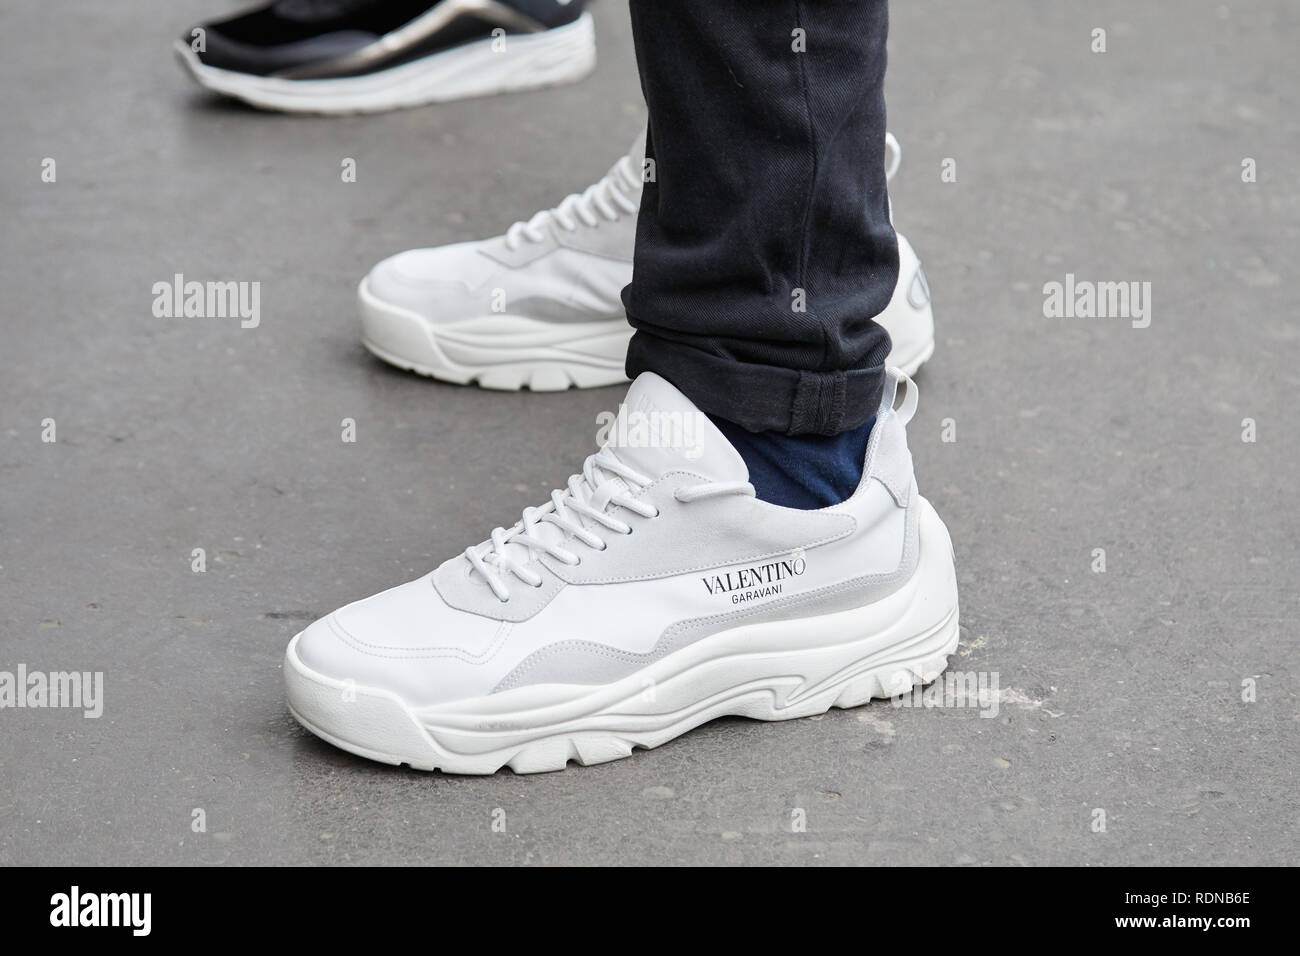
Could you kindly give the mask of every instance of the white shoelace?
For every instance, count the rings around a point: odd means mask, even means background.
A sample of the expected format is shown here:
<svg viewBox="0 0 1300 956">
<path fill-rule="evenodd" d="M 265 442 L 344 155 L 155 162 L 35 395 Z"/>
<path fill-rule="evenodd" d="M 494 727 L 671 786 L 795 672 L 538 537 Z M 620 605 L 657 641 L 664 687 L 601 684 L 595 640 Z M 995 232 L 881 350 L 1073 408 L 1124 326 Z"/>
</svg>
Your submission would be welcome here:
<svg viewBox="0 0 1300 956">
<path fill-rule="evenodd" d="M 553 224 L 569 233 L 575 231 L 581 223 L 593 228 L 603 219 L 612 222 L 639 211 L 640 170 L 630 157 L 625 155 L 618 160 L 606 175 L 581 193 L 569 195 L 554 208 L 538 212 L 529 220 L 515 223 L 505 233 L 506 248 L 515 249 L 524 241 L 539 242 L 546 238 L 546 226 Z"/>
<path fill-rule="evenodd" d="M 490 541 L 467 548 L 464 554 L 471 564 L 471 571 L 482 575 L 499 601 L 508 602 L 511 595 L 504 575 L 510 574 L 529 587 L 540 588 L 544 577 L 530 566 L 540 554 L 545 554 L 568 566 L 579 566 L 582 557 L 565 545 L 572 538 L 598 552 L 608 547 L 602 537 L 582 523 L 583 517 L 615 534 L 632 534 L 633 527 L 606 511 L 610 505 L 616 505 L 648 519 L 660 516 L 656 507 L 629 495 L 627 491 L 644 488 L 655 481 L 617 459 L 607 447 L 587 458 L 580 473 L 569 477 L 567 488 L 554 490 L 547 505 L 525 508 L 520 522 L 509 529 L 498 527 L 491 532 Z M 750 482 L 712 482 L 676 490 L 675 497 L 683 503 L 730 494 L 755 495 Z"/>
</svg>

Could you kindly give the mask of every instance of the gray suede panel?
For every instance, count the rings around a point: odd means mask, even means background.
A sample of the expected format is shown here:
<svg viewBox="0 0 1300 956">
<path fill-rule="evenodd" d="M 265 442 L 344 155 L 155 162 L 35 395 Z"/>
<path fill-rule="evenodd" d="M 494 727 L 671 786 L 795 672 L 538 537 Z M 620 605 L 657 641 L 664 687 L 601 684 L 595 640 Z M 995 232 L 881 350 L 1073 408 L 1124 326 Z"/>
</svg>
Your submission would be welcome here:
<svg viewBox="0 0 1300 956">
<path fill-rule="evenodd" d="M 626 677 L 669 654 L 716 633 L 744 625 L 781 621 L 848 610 L 878 601 L 896 590 L 914 574 L 919 560 L 919 506 L 914 498 L 906 514 L 904 547 L 899 566 L 890 572 L 853 578 L 838 584 L 774 600 L 759 606 L 678 622 L 665 630 L 651 650 L 640 655 L 596 642 L 579 640 L 562 641 L 540 649 L 522 661 L 496 685 L 494 693 L 532 684 L 559 683 L 590 685 L 609 683 Z"/>
</svg>

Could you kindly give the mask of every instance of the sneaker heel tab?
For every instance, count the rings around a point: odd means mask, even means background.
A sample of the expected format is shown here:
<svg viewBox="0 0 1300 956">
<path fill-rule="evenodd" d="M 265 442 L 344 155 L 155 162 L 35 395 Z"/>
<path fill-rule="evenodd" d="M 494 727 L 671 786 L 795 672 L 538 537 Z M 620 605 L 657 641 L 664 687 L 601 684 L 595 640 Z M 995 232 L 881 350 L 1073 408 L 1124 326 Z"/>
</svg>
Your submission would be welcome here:
<svg viewBox="0 0 1300 956">
<path fill-rule="evenodd" d="M 898 369 L 887 369 L 885 391 L 869 445 L 865 477 L 874 478 L 886 486 L 898 507 L 908 507 L 914 482 L 912 457 L 907 444 L 906 427 L 916 410 L 916 389 L 910 379 Z M 893 408 L 899 381 L 905 382 L 907 387 L 900 408 Z"/>
<path fill-rule="evenodd" d="M 900 369 L 895 367 L 887 367 L 886 372 L 886 380 L 881 405 L 882 409 L 894 410 L 900 424 L 906 426 L 912 419 L 918 407 L 918 393 L 916 385 L 910 377 Z M 902 404 L 895 408 L 899 384 L 905 385 Z"/>
<path fill-rule="evenodd" d="M 892 181 L 898 170 L 901 163 L 901 145 L 895 136 L 887 131 L 885 135 L 885 173 L 887 183 Z"/>
</svg>

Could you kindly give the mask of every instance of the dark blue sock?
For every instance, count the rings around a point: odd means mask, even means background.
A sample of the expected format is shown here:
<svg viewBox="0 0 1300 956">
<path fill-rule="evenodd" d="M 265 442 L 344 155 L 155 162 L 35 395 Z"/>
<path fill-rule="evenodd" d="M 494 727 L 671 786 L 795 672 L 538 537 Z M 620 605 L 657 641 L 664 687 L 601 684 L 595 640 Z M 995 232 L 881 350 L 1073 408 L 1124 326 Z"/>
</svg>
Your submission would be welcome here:
<svg viewBox="0 0 1300 956">
<path fill-rule="evenodd" d="M 789 508 L 816 509 L 836 504 L 851 496 L 860 484 L 866 447 L 874 424 L 874 417 L 861 427 L 833 436 L 800 435 L 792 436 L 768 432 L 751 432 L 734 423 L 710 415 L 711 420 L 736 449 L 747 465 L 750 479 L 760 500 Z"/>
</svg>

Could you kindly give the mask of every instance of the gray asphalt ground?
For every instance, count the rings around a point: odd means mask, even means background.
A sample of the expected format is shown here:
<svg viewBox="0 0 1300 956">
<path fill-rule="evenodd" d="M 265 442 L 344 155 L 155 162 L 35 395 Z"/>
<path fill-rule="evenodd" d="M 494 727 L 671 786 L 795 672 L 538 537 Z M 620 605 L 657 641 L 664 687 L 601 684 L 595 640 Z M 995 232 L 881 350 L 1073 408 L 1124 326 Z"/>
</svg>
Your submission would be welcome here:
<svg viewBox="0 0 1300 956">
<path fill-rule="evenodd" d="M 104 671 L 103 717 L 62 710 L 0 709 L 0 864 L 277 864 L 281 863 L 1276 864 L 1297 862 L 1298 596 L 1296 243 L 1300 14 L 1288 0 L 1060 3 L 909 0 L 895 4 L 888 99 L 905 160 L 893 190 L 897 223 L 926 262 L 940 329 L 910 436 L 920 484 L 952 529 L 962 591 L 963 640 L 953 668 L 998 675 L 1000 709 L 871 707 L 776 725 L 728 719 L 618 763 L 545 775 L 459 778 L 381 767 L 330 748 L 297 727 L 283 705 L 280 664 L 286 642 L 311 618 L 419 574 L 545 498 L 593 449 L 597 412 L 617 405 L 621 390 L 508 395 L 429 382 L 385 367 L 359 345 L 353 286 L 375 260 L 405 248 L 491 235 L 596 179 L 633 138 L 643 117 L 625 6 L 596 3 L 601 63 L 593 77 L 566 88 L 355 119 L 291 118 L 216 102 L 194 89 L 171 58 L 170 41 L 225 0 L 82 2 L 71 11 L 28 0 L 0 9 L 1 57 L 0 669 Z M 261 326 L 245 330 L 235 320 L 154 318 L 152 285 L 175 275 L 262 282 Z M 1045 318 L 1043 285 L 1077 279 L 1151 282 L 1151 321 Z M 356 419 L 357 442 L 340 441 L 341 419 Z M 357 160 L 357 183 L 340 181 L 344 157 Z M 191 572 L 192 549 L 206 549 L 207 572 Z M 1091 52 L 1095 27 L 1107 30 L 1107 52 Z M 56 182 L 41 182 L 43 158 L 56 159 Z M 957 182 L 940 181 L 944 159 L 956 160 Z M 57 441 L 42 442 L 42 420 L 55 419 Z"/>
</svg>

